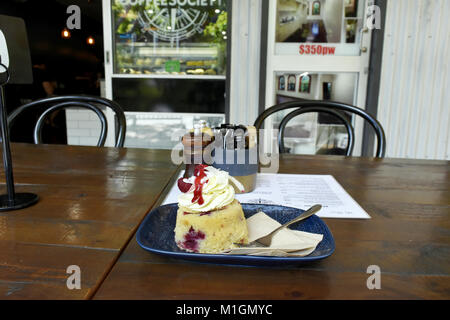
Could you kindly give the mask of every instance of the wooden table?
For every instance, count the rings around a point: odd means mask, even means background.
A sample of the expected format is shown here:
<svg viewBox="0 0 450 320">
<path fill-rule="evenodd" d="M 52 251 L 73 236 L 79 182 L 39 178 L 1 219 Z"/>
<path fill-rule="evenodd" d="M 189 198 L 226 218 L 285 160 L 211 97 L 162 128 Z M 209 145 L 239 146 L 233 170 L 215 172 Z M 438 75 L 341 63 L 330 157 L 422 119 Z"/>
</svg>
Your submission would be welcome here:
<svg viewBox="0 0 450 320">
<path fill-rule="evenodd" d="M 330 257 L 317 263 L 300 267 L 286 268 L 262 268 L 200 264 L 184 262 L 148 253 L 139 247 L 132 239 L 95 295 L 94 299 L 450 299 L 450 214 L 449 161 L 433 161 L 349 158 L 333 156 L 299 156 L 285 155 L 280 162 L 280 173 L 331 174 L 371 216 L 371 220 L 324 219 L 335 237 L 337 251 Z M 368 290 L 367 280 L 372 274 L 367 274 L 367 268 L 372 265 L 380 266 L 381 273 L 381 289 Z"/>
<path fill-rule="evenodd" d="M 16 144 L 12 144 L 12 153 L 16 186 L 16 192 L 31 192 L 40 195 L 40 201 L 34 206 L 21 210 L 0 213 L 0 299 L 87 299 L 92 297 L 134 234 L 141 221 L 158 199 L 162 191 L 178 168 L 170 162 L 170 151 L 134 149 L 127 149 Z M 72 274 L 65 272 L 70 265 L 79 266 L 81 275 L 81 289 L 68 289 L 67 280 Z M 4 173 L 2 169 L 0 177 L 1 184 L 0 193 L 6 193 Z"/>
<path fill-rule="evenodd" d="M 260 268 L 189 263 L 148 253 L 139 247 L 134 238 L 137 227 L 150 209 L 157 206 L 175 180 L 177 167 L 171 164 L 169 151 L 13 144 L 12 148 L 17 192 L 36 192 L 41 198 L 38 204 L 24 210 L 0 213 L 0 299 L 279 299 L 360 299 L 399 298 L 450 299 L 450 247 L 449 163 L 445 161 L 380 160 L 326 156 L 283 156 L 280 163 L 280 173 L 332 174 L 373 218 L 369 220 L 325 219 L 335 238 L 336 250 L 332 256 L 317 263 L 298 267 Z M 68 290 L 66 268 L 71 265 L 79 265 L 81 273 L 81 289 Z M 381 290 L 369 290 L 366 285 L 369 265 L 378 265 L 381 270 Z M 3 172 L 0 177 L 2 183 L 0 192 L 5 193 Z"/>
</svg>

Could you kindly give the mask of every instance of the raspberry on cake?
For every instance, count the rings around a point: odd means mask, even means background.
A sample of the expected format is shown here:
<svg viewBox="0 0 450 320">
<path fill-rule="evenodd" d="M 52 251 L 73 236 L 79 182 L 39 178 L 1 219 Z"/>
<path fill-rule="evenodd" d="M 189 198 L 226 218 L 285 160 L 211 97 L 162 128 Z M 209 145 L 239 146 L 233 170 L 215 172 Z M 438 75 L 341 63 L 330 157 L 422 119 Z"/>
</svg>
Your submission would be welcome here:
<svg viewBox="0 0 450 320">
<path fill-rule="evenodd" d="M 231 181 L 242 190 L 243 186 L 226 172 L 206 165 L 197 165 L 191 178 L 179 178 L 178 183 L 179 189 L 183 192 L 178 199 L 178 207 L 175 231 L 175 240 L 178 247 L 189 252 L 210 253 L 218 253 L 235 247 L 234 243 L 248 243 L 248 231 L 243 211 L 239 202 L 234 198 L 235 194 L 234 188 L 228 183 Z"/>
</svg>

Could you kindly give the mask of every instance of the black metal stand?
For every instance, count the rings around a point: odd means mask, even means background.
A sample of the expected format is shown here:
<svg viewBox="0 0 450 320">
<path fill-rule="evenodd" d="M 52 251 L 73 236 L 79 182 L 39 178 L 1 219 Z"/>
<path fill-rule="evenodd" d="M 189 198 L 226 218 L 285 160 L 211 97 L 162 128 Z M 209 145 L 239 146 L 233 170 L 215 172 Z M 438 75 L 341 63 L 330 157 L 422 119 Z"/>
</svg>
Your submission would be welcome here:
<svg viewBox="0 0 450 320">
<path fill-rule="evenodd" d="M 0 127 L 2 140 L 3 158 L 7 190 L 7 194 L 0 195 L 0 212 L 21 209 L 35 204 L 40 199 L 37 195 L 30 193 L 15 193 L 13 173 L 8 126 L 6 109 L 4 103 L 4 97 L 3 86 L 8 83 L 10 77 L 9 72 L 6 66 L 0 63 L 0 66 L 6 70 L 6 80 L 0 84 Z"/>
</svg>

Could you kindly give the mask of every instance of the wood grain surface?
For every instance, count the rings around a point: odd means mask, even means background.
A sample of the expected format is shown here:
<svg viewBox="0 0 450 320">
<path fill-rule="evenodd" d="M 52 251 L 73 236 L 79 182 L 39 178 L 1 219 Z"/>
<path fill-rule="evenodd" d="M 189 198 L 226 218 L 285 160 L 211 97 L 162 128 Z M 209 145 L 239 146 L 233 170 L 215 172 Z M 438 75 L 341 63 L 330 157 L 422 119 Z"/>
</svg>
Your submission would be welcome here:
<svg viewBox="0 0 450 320">
<path fill-rule="evenodd" d="M 331 174 L 372 217 L 368 220 L 346 219 L 324 219 L 334 236 L 336 243 L 336 252 L 327 259 L 299 267 L 260 268 L 193 263 L 168 258 L 144 251 L 133 238 L 95 295 L 94 299 L 450 299 L 450 192 L 449 161 L 432 161 L 389 159 L 355 158 L 332 156 L 305 156 L 283 155 L 280 161 L 280 173 L 317 174 Z M 372 275 L 366 272 L 370 265 L 379 265 L 381 272 L 381 289 L 368 290 L 367 279 Z"/>
<path fill-rule="evenodd" d="M 0 213 L 0 299 L 87 299 L 93 295 L 135 232 L 138 226 L 149 210 L 155 203 L 177 169 L 170 161 L 170 151 L 154 150 L 18 144 L 12 144 L 12 154 L 16 192 L 31 192 L 39 195 L 40 201 L 35 205 L 25 209 Z M 81 289 L 68 290 L 66 283 L 69 276 L 65 271 L 69 265 L 78 265 L 81 271 Z M 4 173 L 2 169 L 0 176 L 0 193 L 6 193 Z"/>
</svg>

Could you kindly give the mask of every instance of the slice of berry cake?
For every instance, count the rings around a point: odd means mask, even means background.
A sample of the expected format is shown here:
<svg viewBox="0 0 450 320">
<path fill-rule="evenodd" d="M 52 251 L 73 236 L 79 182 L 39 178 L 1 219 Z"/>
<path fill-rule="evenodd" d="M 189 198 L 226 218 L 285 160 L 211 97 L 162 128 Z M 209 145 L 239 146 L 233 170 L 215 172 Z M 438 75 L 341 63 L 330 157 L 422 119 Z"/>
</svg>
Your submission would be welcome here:
<svg viewBox="0 0 450 320">
<path fill-rule="evenodd" d="M 243 189 L 241 184 L 226 172 L 209 166 L 199 165 L 194 169 L 194 176 L 187 178 L 179 178 L 178 185 L 183 194 L 178 197 L 178 208 L 175 232 L 175 240 L 178 247 L 189 252 L 210 253 L 218 253 L 235 247 L 234 243 L 248 243 L 248 231 L 243 211 L 239 202 L 234 198 L 235 194 L 234 188 L 229 183 L 230 179 L 239 188 Z"/>
</svg>

